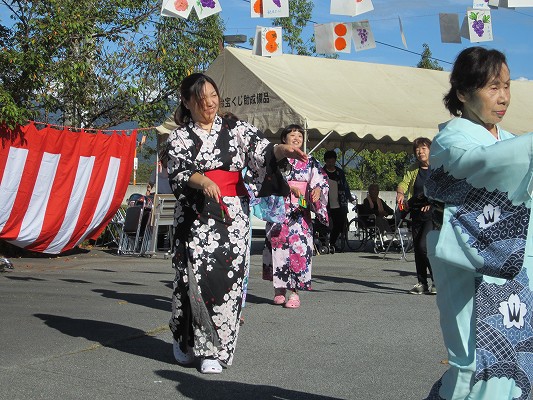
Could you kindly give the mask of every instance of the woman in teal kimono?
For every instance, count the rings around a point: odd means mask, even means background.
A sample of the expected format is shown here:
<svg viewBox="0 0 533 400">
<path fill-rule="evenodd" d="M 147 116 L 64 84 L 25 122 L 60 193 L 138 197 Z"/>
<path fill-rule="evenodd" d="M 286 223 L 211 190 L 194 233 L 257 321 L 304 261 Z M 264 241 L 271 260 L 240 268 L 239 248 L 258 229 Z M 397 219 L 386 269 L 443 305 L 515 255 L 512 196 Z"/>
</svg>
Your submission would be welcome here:
<svg viewBox="0 0 533 400">
<path fill-rule="evenodd" d="M 430 158 L 431 174 L 426 183 L 426 194 L 436 205 L 435 222 L 442 226 L 427 236 L 428 252 L 438 290 L 437 299 L 444 342 L 447 348 L 450 368 L 434 386 L 427 399 L 458 399 L 481 400 L 529 399 L 533 377 L 533 331 L 532 327 L 533 299 L 532 289 L 533 267 L 532 238 L 530 234 L 533 167 L 533 135 L 514 136 L 498 126 L 505 114 L 510 102 L 510 75 L 505 56 L 499 51 L 473 47 L 464 50 L 459 54 L 450 77 L 451 89 L 444 99 L 445 107 L 456 117 L 444 125 L 433 141 Z"/>
</svg>

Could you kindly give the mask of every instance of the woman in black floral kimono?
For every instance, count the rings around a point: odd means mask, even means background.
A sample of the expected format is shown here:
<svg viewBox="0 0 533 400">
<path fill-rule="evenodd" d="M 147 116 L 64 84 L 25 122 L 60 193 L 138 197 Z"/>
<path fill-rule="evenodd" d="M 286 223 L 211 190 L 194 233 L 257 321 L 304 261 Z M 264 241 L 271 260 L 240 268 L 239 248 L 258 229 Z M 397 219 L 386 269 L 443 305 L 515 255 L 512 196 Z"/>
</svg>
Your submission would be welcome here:
<svg viewBox="0 0 533 400">
<path fill-rule="evenodd" d="M 274 145 L 268 142 L 256 128 L 246 122 L 226 120 L 217 115 L 220 95 L 215 82 L 206 75 L 197 73 L 184 78 L 180 88 L 181 101 L 174 119 L 179 126 L 168 138 L 169 152 L 168 173 L 173 192 L 178 200 L 175 212 L 175 251 L 172 263 L 176 271 L 172 301 L 172 315 L 169 323 L 174 339 L 174 356 L 180 364 L 192 363 L 195 355 L 202 358 L 201 373 L 220 373 L 223 365 L 231 365 L 238 335 L 244 270 L 249 254 L 249 198 L 244 181 L 256 197 L 288 194 L 289 189 L 277 167 L 277 161 L 289 157 L 307 161 L 307 156 L 297 147 L 289 145 Z M 247 171 L 243 179 L 241 172 L 246 166 Z"/>
</svg>

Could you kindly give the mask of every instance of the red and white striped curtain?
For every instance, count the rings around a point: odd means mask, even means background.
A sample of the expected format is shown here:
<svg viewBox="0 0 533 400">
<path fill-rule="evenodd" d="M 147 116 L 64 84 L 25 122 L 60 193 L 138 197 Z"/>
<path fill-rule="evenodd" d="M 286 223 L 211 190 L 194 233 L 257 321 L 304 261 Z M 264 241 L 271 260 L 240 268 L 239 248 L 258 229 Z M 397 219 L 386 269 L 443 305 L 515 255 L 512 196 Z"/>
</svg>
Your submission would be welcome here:
<svg viewBox="0 0 533 400">
<path fill-rule="evenodd" d="M 70 250 L 86 239 L 96 239 L 114 215 L 121 204 L 127 189 L 133 166 L 133 160 L 136 143 L 136 131 L 132 135 L 77 132 L 46 127 L 40 130 L 31 122 L 14 133 L 0 127 L 0 238 L 32 251 L 55 254 Z"/>
</svg>

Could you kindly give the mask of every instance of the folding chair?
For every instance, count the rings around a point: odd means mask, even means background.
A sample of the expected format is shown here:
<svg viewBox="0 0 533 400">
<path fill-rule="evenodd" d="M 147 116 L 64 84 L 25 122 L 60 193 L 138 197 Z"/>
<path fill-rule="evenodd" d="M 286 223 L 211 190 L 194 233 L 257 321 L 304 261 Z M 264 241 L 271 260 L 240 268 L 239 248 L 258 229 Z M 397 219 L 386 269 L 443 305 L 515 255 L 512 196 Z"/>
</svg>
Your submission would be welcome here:
<svg viewBox="0 0 533 400">
<path fill-rule="evenodd" d="M 142 246 L 141 253 L 149 255 L 154 255 L 159 248 L 164 247 L 157 241 L 166 234 L 161 235 L 161 231 L 160 227 L 167 231 L 166 233 L 169 243 L 169 248 L 165 256 L 166 257 L 170 255 L 172 250 L 173 238 L 174 208 L 175 210 L 176 199 L 173 194 L 155 194 L 154 199 L 151 217 L 145 231 Z"/>
<path fill-rule="evenodd" d="M 124 255 L 140 255 L 142 251 L 142 244 L 146 227 L 150 213 L 150 201 L 144 196 L 132 195 L 129 200 L 129 206 L 126 210 L 118 247 L 117 253 Z M 136 197 L 132 199 L 133 196 L 138 196 Z"/>
<path fill-rule="evenodd" d="M 106 227 L 103 235 L 100 235 L 108 242 L 103 243 L 103 246 L 108 246 L 112 243 L 114 243 L 118 246 L 119 245 L 120 237 L 123 228 L 125 217 L 126 212 L 123 208 L 119 208 Z"/>
<path fill-rule="evenodd" d="M 402 211 L 396 208 L 394 215 L 395 221 L 395 227 L 393 236 L 384 252 L 383 259 L 385 259 L 392 248 L 398 251 L 398 249 L 401 253 L 400 259 L 407 261 L 406 254 L 408 252 L 412 249 L 413 245 L 412 239 L 412 235 L 407 226 L 407 217 L 409 214 L 408 212 Z"/>
</svg>

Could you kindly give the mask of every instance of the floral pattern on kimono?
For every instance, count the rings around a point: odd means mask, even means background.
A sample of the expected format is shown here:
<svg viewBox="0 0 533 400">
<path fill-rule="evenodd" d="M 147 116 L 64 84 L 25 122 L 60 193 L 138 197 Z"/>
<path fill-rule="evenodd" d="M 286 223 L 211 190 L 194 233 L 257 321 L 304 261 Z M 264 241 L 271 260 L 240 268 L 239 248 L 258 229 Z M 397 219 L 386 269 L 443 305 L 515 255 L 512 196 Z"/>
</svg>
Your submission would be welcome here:
<svg viewBox="0 0 533 400">
<path fill-rule="evenodd" d="M 210 132 L 205 132 L 192 123 L 174 130 L 169 137 L 169 179 L 177 201 L 175 213 L 175 252 L 171 263 L 176 272 L 172 300 L 172 313 L 169 325 L 175 339 L 183 348 L 186 344 L 194 348 L 195 355 L 201 357 L 213 357 L 227 365 L 231 365 L 238 335 L 243 291 L 243 281 L 249 254 L 249 237 L 250 229 L 248 196 L 223 196 L 222 201 L 227 208 L 224 212 L 220 204 L 186 185 L 193 173 L 219 169 L 230 171 L 240 171 L 247 166 L 246 181 L 256 195 L 263 189 L 262 183 L 268 172 L 267 166 L 274 162 L 273 147 L 256 128 L 244 122 L 231 123 L 216 116 Z"/>
<path fill-rule="evenodd" d="M 487 130 L 466 120 L 454 119 L 434 140 L 431 150 L 430 163 L 432 170 L 425 186 L 426 194 L 430 199 L 445 203 L 441 232 L 434 231 L 428 235 L 428 252 L 438 290 L 437 301 L 441 314 L 441 325 L 451 367 L 433 387 L 427 400 L 486 399 L 529 399 L 533 378 L 533 306 L 531 248 L 531 179 L 533 168 L 531 164 L 533 134 L 516 137 L 500 129 L 499 134 L 502 140 L 497 142 Z"/>
<path fill-rule="evenodd" d="M 289 161 L 291 167 L 286 175 L 287 181 L 307 182 L 307 190 L 306 199 L 309 199 L 310 192 L 317 187 L 321 190 L 320 199 L 314 203 L 308 202 L 308 207 L 304 208 L 291 200 L 291 196 L 285 196 L 285 219 L 282 223 L 266 222 L 266 232 L 265 247 L 263 253 L 263 279 L 272 280 L 275 288 L 283 288 L 303 290 L 311 290 L 311 278 L 313 247 L 313 231 L 311 213 L 311 209 L 323 224 L 328 225 L 327 205 L 329 188 L 327 176 L 320 165 L 314 158 L 310 157 L 307 163 L 291 159 Z"/>
</svg>

